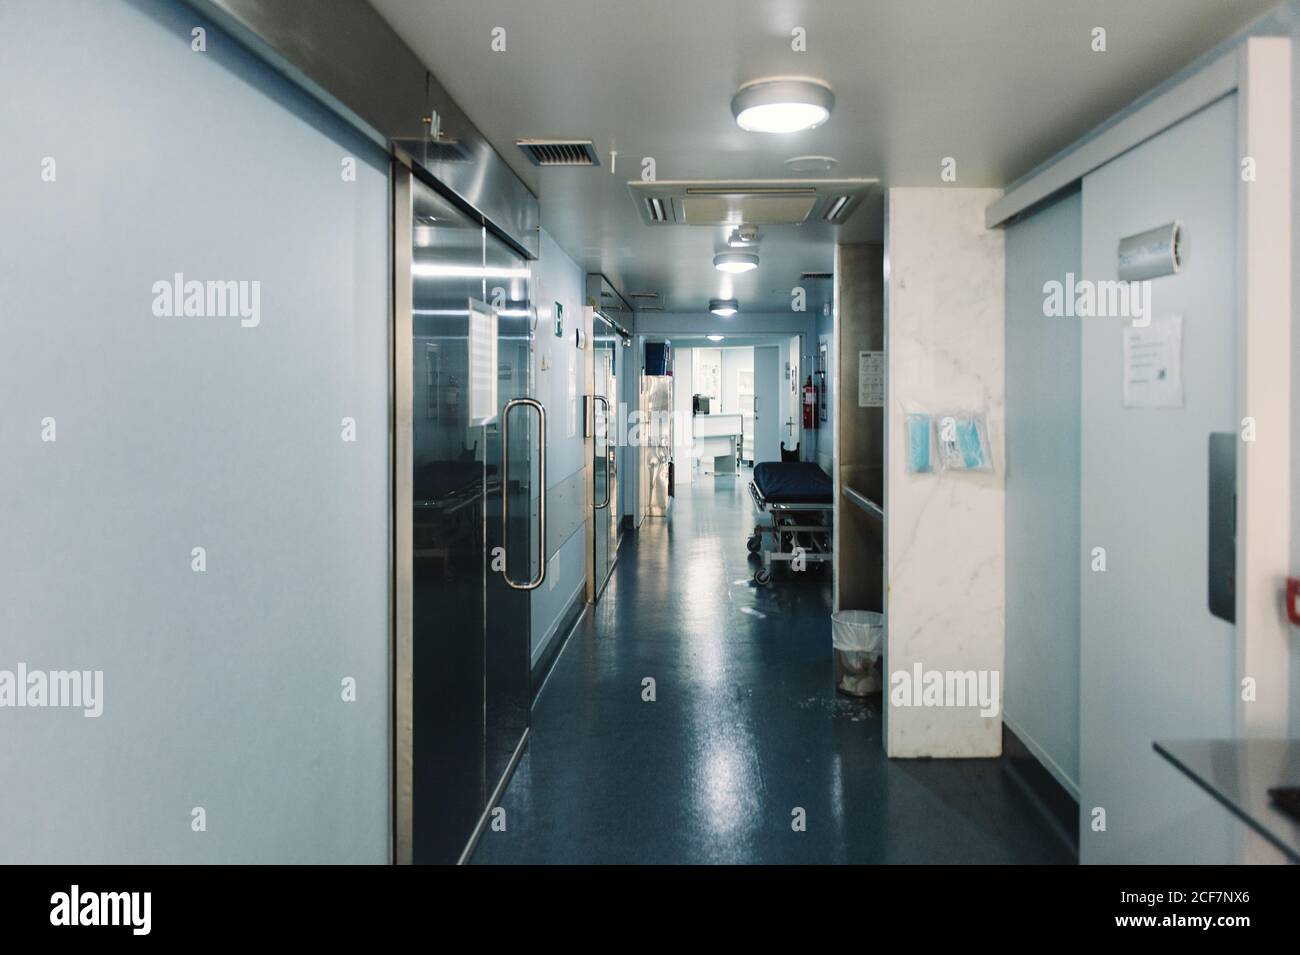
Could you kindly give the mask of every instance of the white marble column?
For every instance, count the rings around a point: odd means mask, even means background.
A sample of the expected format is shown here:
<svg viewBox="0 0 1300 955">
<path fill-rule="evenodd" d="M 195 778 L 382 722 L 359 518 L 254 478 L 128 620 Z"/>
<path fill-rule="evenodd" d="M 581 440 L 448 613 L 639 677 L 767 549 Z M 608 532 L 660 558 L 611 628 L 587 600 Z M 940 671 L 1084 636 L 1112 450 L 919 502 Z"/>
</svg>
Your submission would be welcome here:
<svg viewBox="0 0 1300 955">
<path fill-rule="evenodd" d="M 1004 644 L 1004 478 L 1003 465 L 1004 333 L 1004 234 L 984 227 L 984 210 L 999 194 L 998 190 L 950 188 L 890 189 L 886 223 L 887 438 L 885 475 L 886 547 L 886 752 L 891 757 L 976 757 L 1001 754 L 1001 696 Z M 937 471 L 926 474 L 908 474 L 905 416 L 916 411 L 933 415 L 977 410 L 987 414 L 994 471 Z"/>
</svg>

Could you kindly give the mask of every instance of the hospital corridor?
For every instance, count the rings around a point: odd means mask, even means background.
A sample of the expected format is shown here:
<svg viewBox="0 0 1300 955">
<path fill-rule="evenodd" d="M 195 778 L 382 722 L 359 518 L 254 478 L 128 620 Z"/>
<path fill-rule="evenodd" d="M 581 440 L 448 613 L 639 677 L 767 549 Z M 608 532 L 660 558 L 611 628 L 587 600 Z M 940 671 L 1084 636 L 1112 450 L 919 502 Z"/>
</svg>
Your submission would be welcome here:
<svg viewBox="0 0 1300 955">
<path fill-rule="evenodd" d="M 627 544 L 596 613 L 578 629 L 548 678 L 534 709 L 530 744 L 499 802 L 513 822 L 507 831 L 481 839 L 474 863 L 844 863 L 868 857 L 883 863 L 1062 863 L 1074 860 L 1069 832 L 1041 813 L 1011 767 L 987 761 L 891 762 L 882 752 L 880 696 L 862 702 L 835 692 L 830 655 L 830 587 L 828 578 L 811 576 L 780 589 L 753 587 L 751 562 L 736 544 L 752 525 L 750 502 L 735 478 L 720 477 L 695 484 L 675 502 L 672 521 L 646 528 Z M 791 807 L 802 807 L 816 824 L 799 834 L 790 827 Z M 647 705 L 639 691 L 646 675 L 655 679 L 655 704 Z"/>
<path fill-rule="evenodd" d="M 892 866 L 860 904 L 891 918 L 958 932 L 1013 902 L 1079 929 L 1270 926 L 1288 907 L 1278 873 L 1300 860 L 1300 280 L 1295 149 L 1300 131 L 1300 0 L 0 0 L 0 760 L 0 864 L 39 867 L 1 911 L 16 925 L 192 939 L 224 911 L 338 913 L 308 928 L 336 944 L 367 931 L 357 914 L 458 902 L 422 874 L 446 866 Z"/>
</svg>

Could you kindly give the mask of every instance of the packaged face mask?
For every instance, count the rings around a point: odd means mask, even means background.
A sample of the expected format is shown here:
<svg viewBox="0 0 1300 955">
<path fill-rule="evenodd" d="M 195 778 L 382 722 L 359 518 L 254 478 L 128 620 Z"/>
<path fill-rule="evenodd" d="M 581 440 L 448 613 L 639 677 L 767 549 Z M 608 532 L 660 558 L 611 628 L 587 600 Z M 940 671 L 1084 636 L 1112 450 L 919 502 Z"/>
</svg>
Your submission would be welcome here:
<svg viewBox="0 0 1300 955">
<path fill-rule="evenodd" d="M 982 413 L 952 413 L 938 416 L 936 423 L 938 453 L 940 465 L 943 470 L 992 470 L 992 462 L 989 447 L 986 415 Z"/>
<path fill-rule="evenodd" d="M 931 433 L 931 415 L 917 413 L 905 415 L 905 427 L 907 442 L 907 473 L 930 473 L 933 469 L 931 452 L 932 448 Z"/>
</svg>

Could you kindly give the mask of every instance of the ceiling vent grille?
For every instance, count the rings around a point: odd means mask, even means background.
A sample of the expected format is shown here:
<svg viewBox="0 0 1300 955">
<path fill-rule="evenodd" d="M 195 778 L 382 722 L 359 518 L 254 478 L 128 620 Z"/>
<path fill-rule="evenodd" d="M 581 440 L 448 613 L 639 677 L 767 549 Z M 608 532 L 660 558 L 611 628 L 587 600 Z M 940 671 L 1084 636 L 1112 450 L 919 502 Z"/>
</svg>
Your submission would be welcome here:
<svg viewBox="0 0 1300 955">
<path fill-rule="evenodd" d="M 829 280 L 833 277 L 833 273 L 829 272 L 803 272 L 800 279 L 807 281 L 820 280 Z"/>
<path fill-rule="evenodd" d="M 651 222 L 662 223 L 670 221 L 671 199 L 667 202 L 659 197 L 655 196 L 645 197 L 645 205 Z"/>
<path fill-rule="evenodd" d="M 730 231 L 742 225 L 758 230 L 766 226 L 785 225 L 825 221 L 837 227 L 847 221 L 879 183 L 873 178 L 834 179 L 633 181 L 627 183 L 644 224 L 658 226 L 724 226 Z"/>
<path fill-rule="evenodd" d="M 853 197 L 846 195 L 839 195 L 829 200 L 823 218 L 828 222 L 836 222 L 845 217 Z"/>
<path fill-rule="evenodd" d="M 517 140 L 517 146 L 521 149 L 534 165 L 546 167 L 557 166 L 599 166 L 599 160 L 592 141 L 528 139 Z"/>
</svg>

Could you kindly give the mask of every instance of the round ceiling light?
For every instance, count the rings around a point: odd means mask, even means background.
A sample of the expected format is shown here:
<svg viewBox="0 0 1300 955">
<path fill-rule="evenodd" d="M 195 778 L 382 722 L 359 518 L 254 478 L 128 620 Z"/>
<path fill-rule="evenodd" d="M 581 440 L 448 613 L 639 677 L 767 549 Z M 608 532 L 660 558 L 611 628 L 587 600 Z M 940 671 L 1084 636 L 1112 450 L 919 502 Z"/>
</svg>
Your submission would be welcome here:
<svg viewBox="0 0 1300 955">
<path fill-rule="evenodd" d="M 759 257 L 756 253 L 748 252 L 723 252 L 715 255 L 713 261 L 714 267 L 720 271 L 735 274 L 751 271 L 757 268 L 759 263 Z"/>
<path fill-rule="evenodd" d="M 711 299 L 709 305 L 709 309 L 712 314 L 722 317 L 729 317 L 737 313 L 739 309 L 737 300 L 733 299 Z"/>
<path fill-rule="evenodd" d="M 785 161 L 785 166 L 793 172 L 823 172 L 831 170 L 838 165 L 838 160 L 831 156 L 817 155 L 796 156 Z"/>
<path fill-rule="evenodd" d="M 820 81 L 801 78 L 773 78 L 751 82 L 742 86 L 732 99 L 732 112 L 739 126 L 748 131 L 779 133 L 790 133 L 814 128 L 827 121 L 834 104 L 834 94 L 828 86 Z"/>
<path fill-rule="evenodd" d="M 724 336 L 720 335 L 709 335 L 705 337 L 712 342 L 719 342 L 724 340 Z"/>
</svg>

